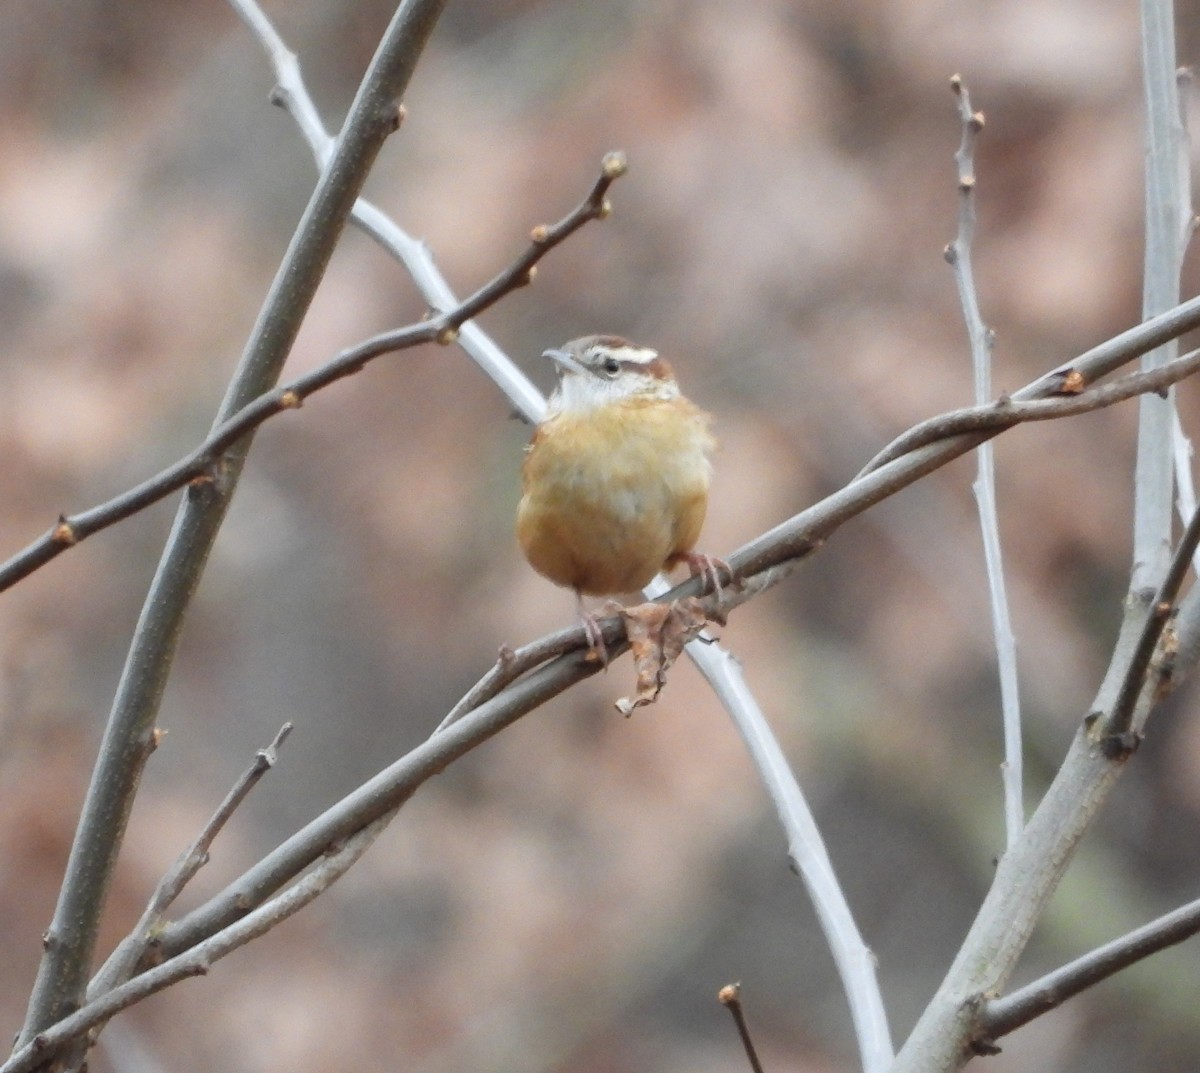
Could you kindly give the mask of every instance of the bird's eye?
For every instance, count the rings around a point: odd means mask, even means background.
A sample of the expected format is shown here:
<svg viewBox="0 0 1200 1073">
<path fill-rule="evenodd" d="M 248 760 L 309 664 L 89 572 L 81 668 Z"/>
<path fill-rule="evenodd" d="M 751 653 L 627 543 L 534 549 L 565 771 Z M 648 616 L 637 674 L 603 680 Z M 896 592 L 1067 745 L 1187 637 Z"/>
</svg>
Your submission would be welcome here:
<svg viewBox="0 0 1200 1073">
<path fill-rule="evenodd" d="M 602 368 L 607 376 L 614 377 L 620 372 L 621 366 L 619 361 L 614 357 L 609 356 L 604 360 Z"/>
</svg>

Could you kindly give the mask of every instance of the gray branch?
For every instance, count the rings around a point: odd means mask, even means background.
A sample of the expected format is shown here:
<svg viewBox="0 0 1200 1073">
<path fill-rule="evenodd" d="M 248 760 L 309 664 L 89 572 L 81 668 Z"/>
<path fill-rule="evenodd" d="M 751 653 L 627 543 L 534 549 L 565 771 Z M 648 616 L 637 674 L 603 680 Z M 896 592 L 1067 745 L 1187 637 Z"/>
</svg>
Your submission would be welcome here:
<svg viewBox="0 0 1200 1073">
<path fill-rule="evenodd" d="M 124 830 L 152 740 L 154 723 L 174 658 L 185 615 L 226 512 L 250 446 L 249 437 L 229 453 L 219 480 L 193 486 L 180 508 L 137 625 L 92 776 L 23 1027 L 17 1041 L 22 1044 L 78 1008 L 83 1000 L 94 954 L 98 926 Z M 218 424 L 273 386 L 299 330 L 342 229 L 380 147 L 397 125 L 399 102 L 446 0 L 404 0 L 386 31 L 343 126 L 337 151 L 324 169 L 284 257 L 216 418 Z"/>
</svg>

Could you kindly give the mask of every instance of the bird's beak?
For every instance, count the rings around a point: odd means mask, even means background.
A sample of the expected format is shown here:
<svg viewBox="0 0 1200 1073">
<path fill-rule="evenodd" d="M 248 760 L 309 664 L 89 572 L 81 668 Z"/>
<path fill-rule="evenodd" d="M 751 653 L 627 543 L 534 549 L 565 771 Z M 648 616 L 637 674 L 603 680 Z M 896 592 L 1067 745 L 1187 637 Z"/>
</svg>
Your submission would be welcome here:
<svg viewBox="0 0 1200 1073">
<path fill-rule="evenodd" d="M 542 356 L 552 360 L 558 365 L 560 374 L 566 371 L 582 374 L 586 374 L 586 370 L 567 350 L 552 348 L 544 351 Z"/>
</svg>

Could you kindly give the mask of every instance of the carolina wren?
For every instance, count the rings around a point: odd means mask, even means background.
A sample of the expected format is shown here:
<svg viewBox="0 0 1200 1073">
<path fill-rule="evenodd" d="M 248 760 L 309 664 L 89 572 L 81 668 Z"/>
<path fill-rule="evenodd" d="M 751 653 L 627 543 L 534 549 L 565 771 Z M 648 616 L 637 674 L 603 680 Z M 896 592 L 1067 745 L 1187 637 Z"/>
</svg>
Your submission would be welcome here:
<svg viewBox="0 0 1200 1073">
<path fill-rule="evenodd" d="M 682 562 L 717 585 L 719 561 L 694 552 L 706 511 L 711 468 L 707 455 L 716 444 L 708 430 L 710 416 L 683 397 L 669 365 L 655 351 L 614 336 L 587 336 L 544 353 L 557 363 L 560 380 L 528 448 L 522 470 L 523 496 L 518 509 L 517 532 L 523 552 L 534 569 L 557 584 L 574 589 L 592 647 L 603 661 L 606 655 L 594 621 L 583 610 L 582 596 L 624 593 L 642 588 L 660 571 Z"/>
</svg>

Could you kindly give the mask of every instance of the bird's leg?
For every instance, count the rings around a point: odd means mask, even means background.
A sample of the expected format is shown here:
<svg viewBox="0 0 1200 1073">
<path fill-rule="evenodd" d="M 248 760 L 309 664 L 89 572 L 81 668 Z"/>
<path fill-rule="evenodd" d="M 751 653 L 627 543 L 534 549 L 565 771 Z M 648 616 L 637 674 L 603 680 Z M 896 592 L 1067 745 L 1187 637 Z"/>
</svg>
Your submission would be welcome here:
<svg viewBox="0 0 1200 1073">
<path fill-rule="evenodd" d="M 599 622 L 599 614 L 586 609 L 581 592 L 576 591 L 576 598 L 578 615 L 582 623 L 589 646 L 587 658 L 592 661 L 599 661 L 606 670 L 610 661 L 607 648 Z M 605 602 L 602 612 L 611 614 L 621 606 L 612 600 Z"/>
</svg>

